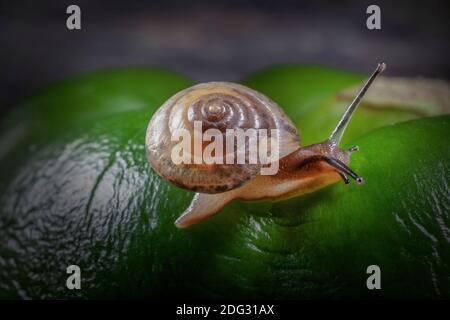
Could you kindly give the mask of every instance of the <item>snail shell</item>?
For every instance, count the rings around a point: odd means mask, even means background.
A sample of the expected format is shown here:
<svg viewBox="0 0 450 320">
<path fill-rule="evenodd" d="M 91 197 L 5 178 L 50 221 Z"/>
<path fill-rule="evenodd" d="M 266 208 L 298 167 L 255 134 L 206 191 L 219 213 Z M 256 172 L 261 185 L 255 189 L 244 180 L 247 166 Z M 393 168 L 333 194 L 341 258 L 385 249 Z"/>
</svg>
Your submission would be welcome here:
<svg viewBox="0 0 450 320">
<path fill-rule="evenodd" d="M 182 164 L 175 164 L 171 158 L 172 149 L 178 142 L 172 141 L 171 137 L 175 130 L 186 129 L 194 136 L 194 121 L 202 121 L 202 134 L 207 130 L 212 128 L 220 131 L 225 142 L 227 129 L 267 129 L 270 136 L 270 129 L 278 129 L 276 132 L 279 148 L 277 157 L 281 158 L 299 148 L 300 140 L 295 126 L 278 105 L 261 93 L 239 84 L 224 82 L 211 82 L 196 85 L 186 89 L 174 95 L 161 106 L 153 116 L 147 128 L 146 141 L 146 148 L 148 160 L 156 171 L 162 176 L 176 185 L 189 190 L 205 193 L 220 193 L 240 187 L 260 173 L 261 163 L 249 164 L 247 160 L 245 164 L 227 164 L 224 158 L 223 164 Z"/>
</svg>

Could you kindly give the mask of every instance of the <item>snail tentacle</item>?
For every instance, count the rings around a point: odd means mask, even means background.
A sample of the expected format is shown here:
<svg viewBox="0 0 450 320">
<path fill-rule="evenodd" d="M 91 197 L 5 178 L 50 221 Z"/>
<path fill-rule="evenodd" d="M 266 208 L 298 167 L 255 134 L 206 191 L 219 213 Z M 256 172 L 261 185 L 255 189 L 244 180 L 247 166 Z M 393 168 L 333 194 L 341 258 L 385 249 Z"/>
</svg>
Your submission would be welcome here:
<svg viewBox="0 0 450 320">
<path fill-rule="evenodd" d="M 320 161 L 324 161 L 335 168 L 340 175 L 347 175 L 349 176 L 359 183 L 360 182 L 362 178 L 357 175 L 354 171 L 341 161 L 340 160 L 336 158 L 323 155 L 314 155 L 303 159 L 299 164 L 297 168 L 298 170 L 307 165 L 314 162 Z M 343 178 L 344 181 L 347 182 L 348 178 Z"/>
<path fill-rule="evenodd" d="M 348 152 L 353 153 L 359 151 L 359 147 L 355 145 L 355 146 L 350 147 L 348 150 Z"/>
<path fill-rule="evenodd" d="M 369 78 L 364 84 L 352 102 L 348 107 L 345 112 L 338 124 L 328 139 L 334 142 L 339 145 L 346 128 L 350 121 L 352 116 L 359 104 L 361 100 L 377 76 L 386 69 L 386 64 L 383 62 L 378 64 L 377 68 L 375 70 Z"/>
<path fill-rule="evenodd" d="M 345 184 L 349 184 L 350 182 L 350 181 L 346 175 L 346 174 L 343 173 L 339 171 L 337 171 L 338 173 L 341 177 Z"/>
</svg>

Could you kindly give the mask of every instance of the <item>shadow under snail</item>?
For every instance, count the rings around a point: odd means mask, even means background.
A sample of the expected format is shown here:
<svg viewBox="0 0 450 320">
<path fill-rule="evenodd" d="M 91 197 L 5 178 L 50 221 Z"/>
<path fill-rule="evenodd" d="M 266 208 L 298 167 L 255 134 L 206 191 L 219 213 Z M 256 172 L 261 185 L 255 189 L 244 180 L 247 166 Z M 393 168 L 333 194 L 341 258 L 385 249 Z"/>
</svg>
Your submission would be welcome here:
<svg viewBox="0 0 450 320">
<path fill-rule="evenodd" d="M 347 150 L 339 149 L 339 142 L 358 104 L 374 80 L 386 67 L 385 63 L 380 63 L 348 107 L 338 124 L 327 140 L 321 143 L 301 147 L 299 136 L 293 123 L 277 104 L 261 93 L 239 84 L 224 82 L 214 82 L 197 84 L 174 95 L 161 106 L 152 117 L 148 125 L 145 144 L 148 160 L 157 173 L 179 187 L 196 192 L 190 205 L 175 222 L 176 227 L 184 228 L 208 218 L 218 212 L 228 203 L 236 199 L 243 200 L 279 200 L 297 196 L 314 191 L 343 179 L 345 183 L 349 183 L 349 176 L 361 185 L 364 180 L 348 167 L 350 154 L 359 149 L 355 146 Z M 270 160 L 278 162 L 278 171 L 273 175 L 262 175 L 259 170 L 268 164 L 260 163 L 228 163 L 224 161 L 217 163 L 179 163 L 173 161 L 172 154 L 177 142 L 172 135 L 178 130 L 194 131 L 196 122 L 200 121 L 203 125 L 201 129 L 203 133 L 210 129 L 218 130 L 225 138 L 230 129 L 275 129 L 278 149 L 277 158 Z M 233 152 L 239 146 L 234 145 Z M 200 148 L 205 149 L 205 143 Z"/>
</svg>

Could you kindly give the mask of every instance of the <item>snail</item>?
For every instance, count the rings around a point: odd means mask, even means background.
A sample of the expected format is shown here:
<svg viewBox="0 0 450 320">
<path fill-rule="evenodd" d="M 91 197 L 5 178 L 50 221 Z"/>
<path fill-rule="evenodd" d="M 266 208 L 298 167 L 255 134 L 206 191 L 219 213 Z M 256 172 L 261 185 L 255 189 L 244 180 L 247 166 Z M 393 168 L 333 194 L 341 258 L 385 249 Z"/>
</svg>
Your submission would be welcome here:
<svg viewBox="0 0 450 320">
<path fill-rule="evenodd" d="M 324 142 L 307 146 L 301 146 L 299 136 L 293 123 L 277 104 L 264 95 L 243 85 L 226 82 L 213 82 L 198 84 L 179 92 L 167 100 L 155 113 L 150 120 L 147 130 L 145 144 L 148 161 L 158 174 L 179 187 L 196 192 L 190 205 L 174 223 L 179 228 L 184 228 L 208 218 L 220 211 L 228 203 L 237 199 L 246 201 L 257 200 L 277 200 L 290 198 L 314 191 L 343 179 L 347 185 L 353 178 L 359 185 L 365 181 L 348 166 L 351 153 L 358 150 L 357 145 L 345 151 L 339 147 L 340 140 L 353 114 L 362 98 L 374 80 L 386 67 L 385 63 L 379 63 L 376 69 L 362 87 L 329 137 Z M 247 161 L 250 157 L 248 149 L 255 144 L 244 138 L 244 148 L 238 146 L 236 140 L 229 145 L 221 139 L 229 137 L 229 131 L 241 129 L 271 130 L 267 137 L 278 143 L 271 144 L 269 161 L 241 162 L 224 158 L 239 151 Z M 214 140 L 220 146 L 230 147 L 225 154 L 217 151 L 210 153 L 216 162 L 202 161 L 202 153 L 213 140 L 210 134 L 199 144 L 192 138 L 209 132 L 219 133 Z M 186 148 L 181 154 L 181 158 L 188 161 L 174 160 L 174 154 L 180 156 L 179 141 L 184 140 Z M 277 169 L 275 174 L 262 174 L 262 169 L 269 167 L 275 163 Z M 180 140 L 179 132 L 189 135 Z"/>
</svg>

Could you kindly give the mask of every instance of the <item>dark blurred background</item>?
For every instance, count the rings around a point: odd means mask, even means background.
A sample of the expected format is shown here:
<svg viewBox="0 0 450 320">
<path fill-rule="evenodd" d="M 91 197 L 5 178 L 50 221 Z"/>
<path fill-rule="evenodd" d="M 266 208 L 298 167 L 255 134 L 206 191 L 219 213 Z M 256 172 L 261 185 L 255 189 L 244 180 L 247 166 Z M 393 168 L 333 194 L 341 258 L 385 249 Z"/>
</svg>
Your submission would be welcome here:
<svg viewBox="0 0 450 320">
<path fill-rule="evenodd" d="M 46 84 L 79 73 L 107 67 L 129 65 L 150 65 L 159 66 L 183 73 L 198 81 L 223 80 L 237 80 L 249 73 L 274 64 L 289 63 L 321 64 L 368 73 L 379 60 L 385 60 L 389 66 L 388 75 L 421 76 L 450 79 L 448 1 L 297 1 L 277 0 L 243 1 L 147 1 L 138 0 L 118 1 L 29 1 L 15 0 L 0 2 L 0 114 L 4 112 L 23 98 Z M 74 3 L 81 7 L 82 30 L 70 32 L 66 27 L 66 7 Z M 366 9 L 371 3 L 381 6 L 382 29 L 371 31 L 366 28 Z"/>
</svg>

